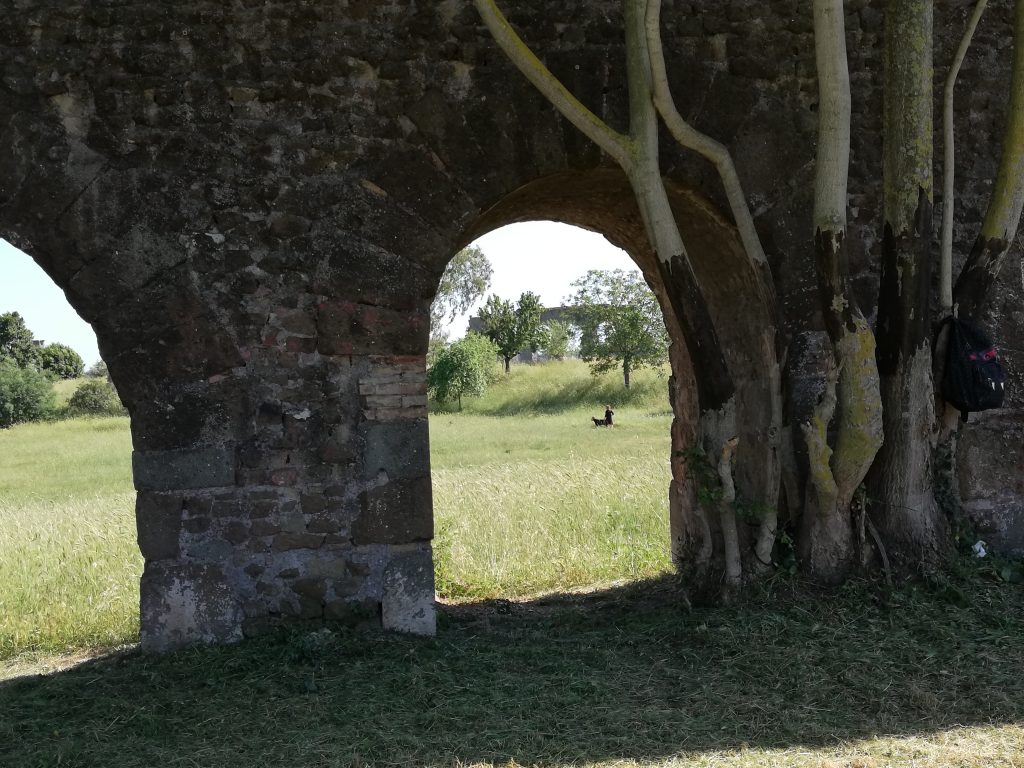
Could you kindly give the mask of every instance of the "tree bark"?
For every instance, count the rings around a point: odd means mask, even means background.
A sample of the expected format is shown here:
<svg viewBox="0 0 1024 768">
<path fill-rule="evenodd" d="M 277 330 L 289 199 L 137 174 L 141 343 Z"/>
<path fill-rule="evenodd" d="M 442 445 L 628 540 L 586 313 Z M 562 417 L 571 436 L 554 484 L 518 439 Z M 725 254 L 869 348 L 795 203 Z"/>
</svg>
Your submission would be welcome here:
<svg viewBox="0 0 1024 768">
<path fill-rule="evenodd" d="M 944 523 L 934 499 L 930 463 L 935 437 L 934 403 L 930 340 L 930 300 L 932 212 L 932 75 L 933 9 L 931 0 L 890 0 L 885 14 L 883 183 L 884 187 L 884 223 L 877 336 L 877 357 L 883 408 L 884 442 L 868 478 L 871 500 L 885 544 L 895 564 L 910 569 L 932 565 L 944 555 L 947 546 Z"/>
<path fill-rule="evenodd" d="M 810 465 L 799 550 L 807 570 L 818 580 L 835 583 L 846 577 L 856 564 L 855 540 L 850 505 L 855 491 L 864 478 L 881 443 L 881 407 L 873 337 L 850 289 L 846 240 L 848 174 L 850 153 L 851 101 L 843 0 L 815 0 L 813 5 L 819 96 L 819 123 L 814 208 L 816 274 L 826 329 L 831 342 L 834 369 L 827 378 L 824 395 L 811 423 L 803 427 Z M 834 418 L 836 435 L 834 447 L 829 447 L 828 425 Z"/>
<path fill-rule="evenodd" d="M 623 361 L 623 365 L 624 385 L 626 390 L 630 390 L 630 365 L 628 359 Z"/>
</svg>

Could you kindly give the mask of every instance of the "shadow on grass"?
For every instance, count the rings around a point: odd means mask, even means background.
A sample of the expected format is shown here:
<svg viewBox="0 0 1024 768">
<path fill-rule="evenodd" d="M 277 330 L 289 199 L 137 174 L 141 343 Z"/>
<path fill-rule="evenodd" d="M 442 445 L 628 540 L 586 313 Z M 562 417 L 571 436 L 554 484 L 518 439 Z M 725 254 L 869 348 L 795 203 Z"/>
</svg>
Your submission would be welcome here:
<svg viewBox="0 0 1024 768">
<path fill-rule="evenodd" d="M 1024 592 L 1021 588 L 974 579 L 949 591 L 912 590 L 886 595 L 863 585 L 811 599 L 776 594 L 726 609 L 684 611 L 669 579 L 584 595 L 559 596 L 522 603 L 499 601 L 443 607 L 437 639 L 417 639 L 341 628 L 250 641 L 236 647 L 191 650 L 156 658 L 133 654 L 96 661 L 48 677 L 19 679 L 0 685 L 0 766 L 147 766 L 160 765 L 253 766 L 415 765 L 436 766 L 481 762 L 558 765 L 617 759 L 650 761 L 742 747 L 830 746 L 879 734 L 921 734 L 961 725 L 1017 722 L 1024 716 Z"/>
</svg>

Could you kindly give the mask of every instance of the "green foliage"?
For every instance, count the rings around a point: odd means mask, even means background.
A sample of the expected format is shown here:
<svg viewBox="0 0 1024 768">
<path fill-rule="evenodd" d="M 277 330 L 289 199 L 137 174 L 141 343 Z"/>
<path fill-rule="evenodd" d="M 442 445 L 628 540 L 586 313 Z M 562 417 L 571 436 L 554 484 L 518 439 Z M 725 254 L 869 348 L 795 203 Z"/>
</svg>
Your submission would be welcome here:
<svg viewBox="0 0 1024 768">
<path fill-rule="evenodd" d="M 571 316 L 580 329 L 580 353 L 583 359 L 591 364 L 592 371 L 596 374 L 622 367 L 625 388 L 630 388 L 631 372 L 642 367 L 660 365 L 667 360 L 668 339 L 661 311 L 656 299 L 638 272 L 592 270 L 572 284 L 576 291 L 569 299 Z"/>
<path fill-rule="evenodd" d="M 91 378 L 109 378 L 109 373 L 107 365 L 104 361 L 100 360 L 91 366 L 85 373 L 85 375 Z"/>
<path fill-rule="evenodd" d="M 55 407 L 55 396 L 50 378 L 45 374 L 30 368 L 22 368 L 9 359 L 0 361 L 0 428 L 5 428 L 20 423 L 40 420 L 52 414 Z"/>
<path fill-rule="evenodd" d="M 36 344 L 32 333 L 25 324 L 24 320 L 18 312 L 0 313 L 0 361 L 10 361 L 20 368 L 32 368 L 37 367 L 38 363 L 39 348 Z"/>
<path fill-rule="evenodd" d="M 92 378 L 81 383 L 71 397 L 68 403 L 68 412 L 73 415 L 123 415 L 125 411 L 116 391 L 110 382 L 105 379 Z"/>
<path fill-rule="evenodd" d="M 429 395 L 439 402 L 443 403 L 458 400 L 460 409 L 463 396 L 482 396 L 493 377 L 497 350 L 493 342 L 479 334 L 470 332 L 462 339 L 438 351 L 427 374 L 427 382 Z"/>
<path fill-rule="evenodd" d="M 566 357 L 573 341 L 573 332 L 572 327 L 569 323 L 553 320 L 541 326 L 538 337 L 538 347 L 550 359 L 560 361 Z"/>
<path fill-rule="evenodd" d="M 470 246 L 458 252 L 446 266 L 430 309 L 432 332 L 437 331 L 441 323 L 450 322 L 460 315 L 468 311 L 472 305 L 482 298 L 490 286 L 493 272 L 491 264 L 481 249 L 475 246 Z"/>
<path fill-rule="evenodd" d="M 38 357 L 38 364 L 41 369 L 60 379 L 73 379 L 82 376 L 84 372 L 84 362 L 75 350 L 65 345 L 58 343 L 52 343 L 39 350 Z"/>
<path fill-rule="evenodd" d="M 483 334 L 493 341 L 505 362 L 505 370 L 508 374 L 510 361 L 523 349 L 529 347 L 535 351 L 539 343 L 541 326 L 540 319 L 543 309 L 539 297 L 531 292 L 524 292 L 516 304 L 493 295 L 489 296 L 480 312 L 480 317 L 484 325 Z"/>
</svg>

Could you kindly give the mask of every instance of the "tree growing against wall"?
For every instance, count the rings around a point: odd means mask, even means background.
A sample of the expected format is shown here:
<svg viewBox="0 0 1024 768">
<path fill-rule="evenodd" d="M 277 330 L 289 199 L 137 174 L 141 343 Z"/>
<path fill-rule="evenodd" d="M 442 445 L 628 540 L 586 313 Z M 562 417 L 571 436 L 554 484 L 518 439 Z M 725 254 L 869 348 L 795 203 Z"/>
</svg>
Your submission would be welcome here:
<svg viewBox="0 0 1024 768">
<path fill-rule="evenodd" d="M 538 296 L 531 292 L 524 292 L 516 304 L 493 295 L 489 296 L 481 310 L 479 315 L 484 327 L 483 334 L 494 342 L 504 362 L 505 373 L 509 374 L 511 361 L 524 348 L 537 346 L 540 338 L 541 316 L 543 309 Z"/>
<path fill-rule="evenodd" d="M 619 270 L 592 270 L 572 284 L 576 291 L 569 299 L 570 314 L 580 330 L 580 353 L 595 375 L 621 367 L 625 389 L 630 389 L 630 376 L 633 371 L 646 366 L 656 366 L 667 362 L 668 338 L 660 308 L 655 297 L 638 272 Z"/>
<path fill-rule="evenodd" d="M 935 564 L 949 548 L 932 485 L 931 456 L 937 432 L 930 342 L 933 316 L 928 300 L 933 269 L 931 262 L 933 9 L 931 0 L 888 0 L 885 4 L 884 83 L 883 251 L 877 327 L 870 329 L 849 288 L 846 217 L 851 114 L 843 0 L 814 0 L 812 6 L 819 87 L 819 128 L 813 221 L 813 247 L 822 313 L 831 351 L 822 397 L 810 421 L 788 432 L 804 441 L 808 457 L 803 473 L 790 465 L 786 484 L 789 502 L 801 519 L 798 548 L 808 572 L 825 581 L 838 581 L 868 558 L 864 531 L 869 532 L 883 561 L 887 546 L 908 569 Z M 761 246 L 732 161 L 724 147 L 687 124 L 673 105 L 660 39 L 661 0 L 623 0 L 630 124 L 627 135 L 614 130 L 577 100 L 518 37 L 493 0 L 473 0 L 500 48 L 562 115 L 598 145 L 627 175 L 664 277 L 677 296 L 669 296 L 683 322 L 687 345 L 697 370 L 705 453 L 717 460 L 722 489 L 732 489 L 732 464 L 740 428 L 726 418 L 738 384 L 730 373 L 668 203 L 658 161 L 658 117 L 682 146 L 698 152 L 716 166 L 753 271 L 760 300 L 774 317 L 774 293 Z M 953 293 L 961 311 L 972 317 L 982 309 L 1018 227 L 1024 195 L 1024 0 L 1015 5 L 1015 52 L 1010 95 L 1010 118 L 989 211 Z M 726 503 L 711 511 L 698 509 L 682 527 L 690 574 L 700 581 L 723 571 L 726 590 L 739 586 L 745 569 L 734 505 Z M 759 501 L 765 506 L 747 574 L 769 559 L 775 528 L 773 471 L 765 473 Z M 766 373 L 772 391 L 770 432 L 781 426 L 781 398 L 777 367 L 771 362 Z M 766 451 L 746 455 L 772 466 L 774 445 L 766 442 Z M 778 351 L 785 345 L 772 340 L 775 328 L 769 328 L 765 340 Z M 876 529 L 867 510 L 880 519 Z"/>
<path fill-rule="evenodd" d="M 439 403 L 458 401 L 458 410 L 462 410 L 462 396 L 482 396 L 492 379 L 496 363 L 497 348 L 491 340 L 480 334 L 470 332 L 463 338 L 439 351 L 427 374 L 428 394 Z"/>
<path fill-rule="evenodd" d="M 765 419 L 765 430 L 746 431 L 757 444 L 744 447 L 757 504 L 766 511 L 759 522 L 755 550 L 758 560 L 768 561 L 776 527 L 774 513 L 782 471 L 778 439 L 781 435 L 782 399 L 774 285 L 731 159 L 723 146 L 692 128 L 679 114 L 669 93 L 659 30 L 660 0 L 623 0 L 630 127 L 625 134 L 615 130 L 580 102 L 546 67 L 516 33 L 493 0 L 473 0 L 496 42 L 520 71 L 564 117 L 600 147 L 620 167 L 629 180 L 661 275 L 674 289 L 667 298 L 680 318 L 690 358 L 703 375 L 697 380 L 702 411 L 702 440 L 708 452 L 728 466 L 735 446 L 737 383 L 727 362 L 712 318 L 672 211 L 660 168 L 659 116 L 680 144 L 695 150 L 713 162 L 722 179 L 749 261 L 742 278 L 752 285 L 768 317 L 760 343 L 768 386 L 765 413 L 747 413 L 744 417 Z M 685 540 L 679 545 L 690 562 L 686 565 L 697 581 L 721 581 L 728 592 L 741 586 L 743 561 L 734 505 L 725 503 L 718 510 L 694 510 L 695 518 L 682 525 Z"/>
</svg>

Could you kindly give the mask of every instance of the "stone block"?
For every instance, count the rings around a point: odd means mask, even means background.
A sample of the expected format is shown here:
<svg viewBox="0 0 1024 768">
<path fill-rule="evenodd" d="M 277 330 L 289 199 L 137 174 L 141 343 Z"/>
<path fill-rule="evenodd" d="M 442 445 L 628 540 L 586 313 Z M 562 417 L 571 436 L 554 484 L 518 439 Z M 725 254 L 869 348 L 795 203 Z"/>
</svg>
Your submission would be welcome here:
<svg viewBox="0 0 1024 768">
<path fill-rule="evenodd" d="M 140 491 L 165 491 L 230 486 L 235 484 L 235 454 L 233 446 L 216 446 L 192 449 L 157 451 L 134 451 L 132 456 L 133 474 L 136 489 Z"/>
<path fill-rule="evenodd" d="M 428 541 L 433 538 L 432 490 L 429 476 L 406 480 L 395 480 L 365 491 L 360 497 L 360 515 L 353 524 L 351 535 L 354 544 L 402 544 L 420 541 Z"/>
<path fill-rule="evenodd" d="M 408 550 L 392 551 L 390 560 L 385 569 L 382 600 L 382 623 L 385 630 L 418 635 L 433 636 L 436 632 L 436 617 L 432 552 L 427 545 Z"/>
<path fill-rule="evenodd" d="M 310 578 L 301 578 L 291 582 L 290 587 L 296 594 L 320 601 L 322 603 L 326 593 L 326 584 L 322 579 Z"/>
<path fill-rule="evenodd" d="M 272 547 L 274 551 L 285 551 L 297 549 L 317 549 L 324 543 L 324 535 L 320 534 L 306 533 L 280 533 L 274 537 Z"/>
<path fill-rule="evenodd" d="M 215 566 L 167 562 L 163 563 L 147 563 L 140 585 L 140 608 L 141 646 L 145 651 L 162 652 L 198 643 L 227 643 L 242 640 L 242 615 L 237 595 L 221 570 Z"/>
<path fill-rule="evenodd" d="M 136 504 L 136 522 L 139 548 L 146 562 L 173 559 L 179 556 L 183 509 L 183 497 L 178 494 L 167 494 L 145 491 L 137 493 Z"/>
<path fill-rule="evenodd" d="M 423 353 L 426 349 L 429 330 L 429 317 L 425 312 L 399 311 L 384 307 L 347 301 L 321 303 L 317 316 L 318 352 L 327 355 L 349 355 L 389 353 L 414 355 Z"/>
<path fill-rule="evenodd" d="M 391 480 L 419 477 L 430 473 L 428 424 L 424 419 L 394 421 L 367 425 L 364 430 L 363 476 L 368 479 L 375 478 L 383 471 Z"/>
</svg>

